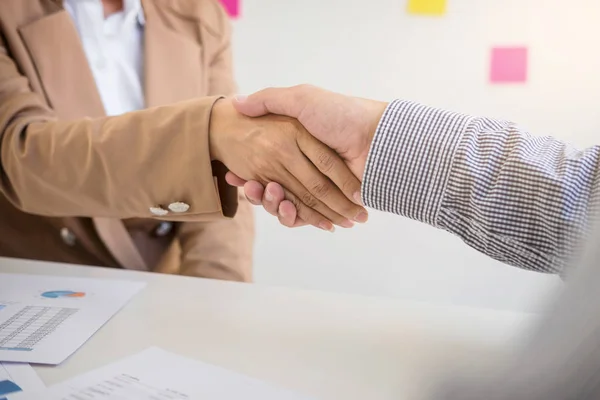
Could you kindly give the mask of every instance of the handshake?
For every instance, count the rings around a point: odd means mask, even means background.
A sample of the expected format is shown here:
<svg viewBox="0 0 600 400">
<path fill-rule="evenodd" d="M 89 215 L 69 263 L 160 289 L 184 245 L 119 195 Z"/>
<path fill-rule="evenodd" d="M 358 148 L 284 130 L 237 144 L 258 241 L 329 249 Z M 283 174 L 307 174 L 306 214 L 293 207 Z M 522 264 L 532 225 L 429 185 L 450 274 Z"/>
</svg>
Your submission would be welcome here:
<svg viewBox="0 0 600 400">
<path fill-rule="evenodd" d="M 226 179 L 233 186 L 244 187 L 246 196 L 253 205 L 263 205 L 266 211 L 278 217 L 282 224 L 289 227 L 311 225 L 327 231 L 334 231 L 334 224 L 349 229 L 355 222 L 364 223 L 368 218 L 367 212 L 361 205 L 361 183 L 372 139 L 388 103 L 345 96 L 307 85 L 294 87 L 265 89 L 248 97 L 242 96 L 218 101 L 213 108 L 210 130 L 210 153 L 213 160 L 222 162 L 229 170 Z"/>
</svg>

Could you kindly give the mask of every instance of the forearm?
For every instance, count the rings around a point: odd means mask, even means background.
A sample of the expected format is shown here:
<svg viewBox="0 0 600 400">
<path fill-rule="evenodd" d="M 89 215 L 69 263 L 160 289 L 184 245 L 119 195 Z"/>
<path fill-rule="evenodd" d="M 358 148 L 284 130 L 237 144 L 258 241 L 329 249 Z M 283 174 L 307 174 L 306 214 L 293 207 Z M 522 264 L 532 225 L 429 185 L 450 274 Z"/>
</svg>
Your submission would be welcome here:
<svg viewBox="0 0 600 400">
<path fill-rule="evenodd" d="M 448 112 L 409 102 L 396 101 L 390 104 L 380 123 L 369 154 L 363 185 L 363 199 L 368 206 L 421 221 L 456 234 L 472 247 L 498 260 L 524 268 L 545 272 L 559 272 L 573 252 L 578 241 L 587 228 L 586 222 L 597 202 L 599 146 L 580 151 L 550 137 L 533 137 L 511 123 Z"/>
<path fill-rule="evenodd" d="M 208 128 L 214 97 L 190 101 L 174 105 L 140 111 L 113 117 L 72 121 L 60 121 L 28 115 L 17 98 L 2 104 L 4 109 L 16 108 L 16 112 L 3 128 L 1 142 L 2 178 L 0 189 L 11 202 L 26 212 L 51 216 L 88 216 L 121 218 L 154 217 L 149 207 L 167 207 L 171 202 L 181 201 L 190 204 L 189 212 L 170 215 L 168 219 L 205 219 L 221 215 L 220 200 L 215 186 L 208 147 Z M 36 104 L 32 94 L 26 101 Z"/>
</svg>

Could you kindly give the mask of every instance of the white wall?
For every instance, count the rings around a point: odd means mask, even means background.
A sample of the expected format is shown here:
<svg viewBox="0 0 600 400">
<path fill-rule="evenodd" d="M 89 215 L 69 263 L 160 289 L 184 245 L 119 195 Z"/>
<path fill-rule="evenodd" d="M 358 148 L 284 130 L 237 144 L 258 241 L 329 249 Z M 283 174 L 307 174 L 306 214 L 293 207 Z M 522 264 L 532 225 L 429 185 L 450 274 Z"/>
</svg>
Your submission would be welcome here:
<svg viewBox="0 0 600 400">
<path fill-rule="evenodd" d="M 248 93 L 267 86 L 283 86 L 306 82 L 349 94 L 385 100 L 401 97 L 472 114 L 501 117 L 517 121 L 536 134 L 551 134 L 583 146 L 593 144 L 600 136 L 600 3 L 596 0 L 449 0 L 448 14 L 442 18 L 415 17 L 405 14 L 406 0 L 242 0 L 242 17 L 234 23 L 234 53 L 241 92 Z M 308 228 L 289 230 L 261 210 L 257 215 L 256 281 L 260 283 L 374 295 L 404 297 L 521 310 L 535 309 L 542 294 L 560 284 L 556 277 L 527 272 L 497 263 L 468 248 L 450 234 L 396 216 L 372 213 L 369 224 L 331 234 Z M 487 83 L 489 50 L 493 45 L 527 45 L 530 49 L 530 79 L 527 84 L 515 86 L 491 86 Z"/>
</svg>

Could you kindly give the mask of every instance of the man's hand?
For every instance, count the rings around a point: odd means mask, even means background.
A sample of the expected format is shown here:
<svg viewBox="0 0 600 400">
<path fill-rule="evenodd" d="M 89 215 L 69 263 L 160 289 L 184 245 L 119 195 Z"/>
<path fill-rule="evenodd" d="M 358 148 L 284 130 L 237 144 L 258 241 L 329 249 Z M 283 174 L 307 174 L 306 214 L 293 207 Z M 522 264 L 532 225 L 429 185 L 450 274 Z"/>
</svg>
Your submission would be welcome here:
<svg viewBox="0 0 600 400">
<path fill-rule="evenodd" d="M 237 111 L 251 117 L 273 114 L 283 115 L 297 119 L 313 136 L 334 150 L 344 159 L 358 179 L 362 179 L 366 160 L 375 131 L 388 103 L 346 96 L 308 85 L 301 85 L 289 88 L 271 88 L 260 91 L 245 98 L 241 96 L 235 97 L 233 104 Z"/>
<path fill-rule="evenodd" d="M 309 134 L 297 120 L 287 117 L 271 115 L 258 118 L 250 118 L 240 114 L 234 108 L 230 100 L 220 100 L 215 105 L 212 112 L 209 136 L 210 153 L 213 160 L 220 161 L 241 181 L 252 181 L 256 184 L 265 185 L 270 182 L 279 182 L 282 195 L 297 211 L 297 215 L 305 222 L 325 230 L 333 231 L 332 222 L 343 227 L 353 227 L 353 221 L 365 222 L 366 210 L 353 202 L 360 190 L 360 182 L 353 174 L 335 152 Z"/>
<path fill-rule="evenodd" d="M 283 115 L 295 118 L 316 138 L 337 152 L 343 159 L 357 178 L 362 179 L 368 154 L 372 140 L 387 103 L 346 96 L 308 85 L 301 85 L 289 88 L 271 88 L 260 91 L 248 97 L 237 96 L 233 103 L 236 109 L 247 116 L 254 117 L 265 115 L 269 113 Z M 276 180 L 269 184 L 265 191 L 264 182 L 249 181 L 238 175 L 228 174 L 227 179 L 230 184 L 237 186 L 244 186 L 246 195 L 251 203 L 257 205 L 262 204 L 267 211 L 279 217 L 281 223 L 286 226 L 293 227 L 304 225 L 306 222 L 293 203 L 284 200 L 283 189 Z M 360 193 L 356 192 L 355 202 L 360 203 Z"/>
</svg>

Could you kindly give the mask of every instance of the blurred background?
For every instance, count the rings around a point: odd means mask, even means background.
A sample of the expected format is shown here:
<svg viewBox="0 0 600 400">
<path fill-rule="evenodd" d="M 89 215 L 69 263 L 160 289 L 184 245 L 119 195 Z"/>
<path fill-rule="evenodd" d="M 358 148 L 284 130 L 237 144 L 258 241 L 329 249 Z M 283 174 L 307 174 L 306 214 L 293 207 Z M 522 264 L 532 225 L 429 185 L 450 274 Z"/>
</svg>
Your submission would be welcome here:
<svg viewBox="0 0 600 400">
<path fill-rule="evenodd" d="M 407 0 L 306 0 L 300 1 L 264 0 L 241 0 L 239 17 L 233 20 L 233 43 L 236 71 L 241 93 L 247 94 L 265 87 L 310 83 L 347 94 L 385 100 L 403 98 L 474 115 L 497 117 L 517 122 L 536 135 L 553 135 L 582 147 L 600 143 L 600 3 L 595 0 L 449 0 L 443 16 L 420 16 L 407 13 Z M 308 228 L 292 230 L 279 226 L 277 220 L 261 210 L 257 210 L 257 241 L 255 263 L 255 278 L 257 283 L 328 291 L 405 298 L 511 310 L 536 311 L 545 305 L 547 293 L 561 286 L 560 278 L 521 270 L 491 260 L 468 247 L 450 234 L 400 217 L 372 212 L 369 224 L 331 234 Z M 527 47 L 528 51 L 527 81 L 523 83 L 490 84 L 491 48 L 505 46 Z"/>
</svg>

